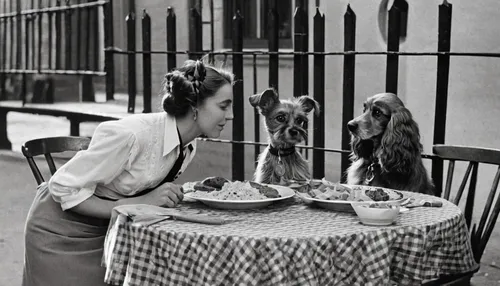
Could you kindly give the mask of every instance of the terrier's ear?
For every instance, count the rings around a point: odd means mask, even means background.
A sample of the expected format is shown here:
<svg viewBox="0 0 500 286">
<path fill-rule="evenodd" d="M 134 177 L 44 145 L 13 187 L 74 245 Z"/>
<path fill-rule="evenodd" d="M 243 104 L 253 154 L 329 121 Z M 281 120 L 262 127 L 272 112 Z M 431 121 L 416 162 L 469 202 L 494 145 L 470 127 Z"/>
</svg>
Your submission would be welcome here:
<svg viewBox="0 0 500 286">
<path fill-rule="evenodd" d="M 320 113 L 320 107 L 318 102 L 311 97 L 306 95 L 305 95 L 298 97 L 297 101 L 302 107 L 305 112 L 308 113 L 313 109 L 315 110 L 315 114 L 317 117 Z"/>
<path fill-rule="evenodd" d="M 264 91 L 260 94 L 257 94 L 250 96 L 249 101 L 252 106 L 255 107 L 259 109 L 261 114 L 266 115 L 278 102 L 279 104 L 279 97 L 277 93 L 274 89 L 270 88 Z"/>
</svg>

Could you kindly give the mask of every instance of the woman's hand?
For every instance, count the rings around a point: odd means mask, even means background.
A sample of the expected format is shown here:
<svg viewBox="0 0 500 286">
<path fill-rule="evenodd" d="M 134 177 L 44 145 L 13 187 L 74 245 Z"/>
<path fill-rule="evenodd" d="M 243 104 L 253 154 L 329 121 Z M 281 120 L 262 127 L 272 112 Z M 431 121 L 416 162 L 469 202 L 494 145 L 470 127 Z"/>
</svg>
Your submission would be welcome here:
<svg viewBox="0 0 500 286">
<path fill-rule="evenodd" d="M 142 196 L 143 202 L 147 204 L 165 207 L 170 207 L 170 208 L 174 207 L 183 200 L 183 193 L 182 188 L 178 185 L 171 183 L 167 182 L 159 186 L 152 191 Z"/>
</svg>

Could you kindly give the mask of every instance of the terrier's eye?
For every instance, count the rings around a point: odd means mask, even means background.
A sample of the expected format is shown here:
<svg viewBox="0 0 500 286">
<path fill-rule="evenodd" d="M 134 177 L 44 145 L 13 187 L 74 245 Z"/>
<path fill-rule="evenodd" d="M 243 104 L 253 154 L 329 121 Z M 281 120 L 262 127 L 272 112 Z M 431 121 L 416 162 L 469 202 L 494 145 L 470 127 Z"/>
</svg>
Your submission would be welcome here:
<svg viewBox="0 0 500 286">
<path fill-rule="evenodd" d="M 306 122 L 301 118 L 297 118 L 296 120 L 296 124 L 301 126 Z"/>
<path fill-rule="evenodd" d="M 281 123 L 285 122 L 286 119 L 284 115 L 278 115 L 276 118 L 277 121 Z"/>
</svg>

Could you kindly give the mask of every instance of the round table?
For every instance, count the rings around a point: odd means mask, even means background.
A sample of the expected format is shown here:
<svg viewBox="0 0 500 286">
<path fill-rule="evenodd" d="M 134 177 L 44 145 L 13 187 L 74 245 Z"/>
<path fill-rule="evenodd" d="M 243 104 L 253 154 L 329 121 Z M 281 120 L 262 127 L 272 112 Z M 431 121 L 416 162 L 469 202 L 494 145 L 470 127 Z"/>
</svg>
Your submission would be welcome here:
<svg viewBox="0 0 500 286">
<path fill-rule="evenodd" d="M 211 209 L 199 203 L 183 203 L 178 209 L 185 213 L 205 213 L 229 219 L 230 223 L 218 226 L 170 220 L 147 226 L 122 218 L 113 223 L 115 231 L 112 239 L 108 239 L 106 248 L 108 260 L 106 282 L 115 285 L 121 285 L 126 281 L 126 285 L 388 285 L 393 282 L 399 285 L 419 284 L 424 280 L 434 279 L 441 275 L 467 272 L 477 267 L 472 255 L 467 228 L 461 210 L 446 200 L 426 195 L 405 192 L 405 196 L 443 201 L 443 207 L 418 207 L 401 214 L 392 226 L 369 226 L 361 224 L 355 214 L 335 212 L 305 205 L 296 198 L 277 203 L 264 209 L 237 211 Z"/>
</svg>

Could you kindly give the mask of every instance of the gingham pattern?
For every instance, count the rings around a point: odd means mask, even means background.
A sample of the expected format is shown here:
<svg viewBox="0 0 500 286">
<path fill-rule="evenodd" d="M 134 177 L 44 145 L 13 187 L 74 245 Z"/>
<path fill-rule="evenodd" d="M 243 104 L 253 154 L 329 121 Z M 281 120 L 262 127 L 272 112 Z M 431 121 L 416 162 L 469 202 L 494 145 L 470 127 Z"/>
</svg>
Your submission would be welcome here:
<svg viewBox="0 0 500 286">
<path fill-rule="evenodd" d="M 237 220 L 228 224 L 217 226 L 168 220 L 148 227 L 119 218 L 115 224 L 116 238 L 111 239 L 105 250 L 108 261 L 105 282 L 115 285 L 388 285 L 392 283 L 403 285 L 419 284 L 423 280 L 436 278 L 440 274 L 450 274 L 470 271 L 477 266 L 473 259 L 467 229 L 460 209 L 443 199 L 443 208 L 416 208 L 402 214 L 394 225 L 383 227 L 366 226 L 361 224 L 355 214 L 339 213 L 305 206 L 292 199 L 261 210 L 243 211 L 226 211 L 209 209 L 199 204 L 185 204 L 179 208 L 185 212 L 201 212 Z M 420 200 L 427 195 L 409 194 Z"/>
</svg>

